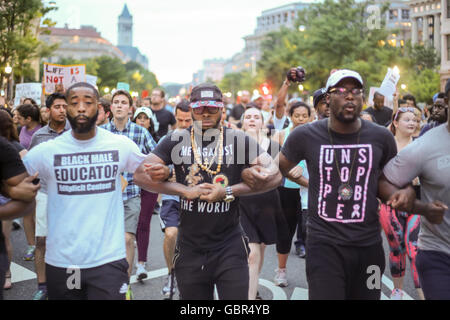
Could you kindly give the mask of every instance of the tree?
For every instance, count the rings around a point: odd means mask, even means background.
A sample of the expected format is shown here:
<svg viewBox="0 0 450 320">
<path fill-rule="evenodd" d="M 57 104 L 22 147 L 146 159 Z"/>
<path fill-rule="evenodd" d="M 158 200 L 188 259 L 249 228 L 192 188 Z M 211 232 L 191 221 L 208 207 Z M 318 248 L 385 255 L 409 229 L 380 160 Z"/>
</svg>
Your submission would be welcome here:
<svg viewBox="0 0 450 320">
<path fill-rule="evenodd" d="M 8 64 L 13 67 L 14 75 L 19 77 L 22 81 L 27 77 L 32 78 L 31 60 L 46 54 L 55 49 L 57 46 L 49 46 L 36 38 L 39 31 L 41 19 L 50 11 L 56 9 L 53 7 L 45 7 L 41 0 L 0 0 L 0 71 L 3 79 L 4 73 L 4 69 Z M 44 19 L 42 24 L 46 26 L 50 26 L 54 24 L 48 19 Z"/>
<path fill-rule="evenodd" d="M 304 84 L 305 90 L 312 91 L 325 85 L 331 69 L 350 68 L 359 72 L 365 80 L 366 87 L 379 86 L 385 75 L 387 68 L 403 62 L 401 49 L 387 45 L 388 32 L 383 26 L 385 21 L 381 21 L 381 28 L 371 28 L 368 22 L 368 15 L 367 8 L 373 1 L 358 2 L 354 0 L 325 0 L 320 3 L 315 3 L 300 12 L 295 30 L 285 29 L 269 34 L 263 44 L 263 54 L 259 66 L 264 72 L 267 78 L 279 86 L 285 76 L 286 71 L 291 67 L 301 65 L 306 69 L 306 76 L 307 80 Z M 380 18 L 384 14 L 389 4 L 385 4 L 380 10 Z"/>
</svg>

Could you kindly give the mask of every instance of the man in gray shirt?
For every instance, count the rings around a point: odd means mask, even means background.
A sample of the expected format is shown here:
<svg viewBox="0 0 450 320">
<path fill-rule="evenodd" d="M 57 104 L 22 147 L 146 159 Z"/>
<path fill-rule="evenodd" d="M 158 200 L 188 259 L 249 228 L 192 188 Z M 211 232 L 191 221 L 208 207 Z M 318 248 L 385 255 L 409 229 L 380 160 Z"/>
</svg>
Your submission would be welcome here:
<svg viewBox="0 0 450 320">
<path fill-rule="evenodd" d="M 417 200 L 412 210 L 422 215 L 418 246 L 419 248 L 416 263 L 420 281 L 426 299 L 440 299 L 450 300 L 450 214 L 449 210 L 450 204 L 450 117 L 448 117 L 447 124 L 435 128 L 406 147 L 384 167 L 383 174 L 389 182 L 397 187 L 401 187 L 412 181 L 415 177 L 419 177 L 421 185 L 421 197 L 424 202 L 433 203 L 427 205 L 420 209 Z M 445 103 L 448 104 L 450 90 L 450 79 L 446 87 Z M 434 216 L 429 214 L 430 209 L 436 212 L 442 212 Z"/>
<path fill-rule="evenodd" d="M 47 233 L 47 193 L 45 181 L 41 181 L 41 188 L 36 197 L 36 226 L 35 233 L 36 239 L 35 262 L 38 284 L 38 291 L 33 295 L 33 300 L 46 300 L 47 298 L 45 267 L 44 257 L 46 248 L 45 244 Z M 31 140 L 30 149 L 43 142 L 54 139 L 63 133 L 71 129 L 70 123 L 66 120 L 66 109 L 67 105 L 66 98 L 62 93 L 53 93 L 46 99 L 46 105 L 49 110 L 49 124 L 35 132 Z"/>
</svg>

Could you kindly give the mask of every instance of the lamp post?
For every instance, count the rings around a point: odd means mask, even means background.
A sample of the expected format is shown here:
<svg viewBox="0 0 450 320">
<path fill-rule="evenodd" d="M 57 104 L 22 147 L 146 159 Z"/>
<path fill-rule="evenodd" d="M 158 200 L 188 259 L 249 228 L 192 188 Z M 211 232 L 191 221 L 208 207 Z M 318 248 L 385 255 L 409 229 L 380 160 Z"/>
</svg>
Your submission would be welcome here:
<svg viewBox="0 0 450 320">
<path fill-rule="evenodd" d="M 10 77 L 11 78 L 12 71 L 13 71 L 12 67 L 8 63 L 4 70 L 6 75 L 7 75 L 7 80 L 6 93 L 6 97 L 7 101 L 9 101 L 12 95 L 12 88 L 11 84 L 12 84 Z"/>
</svg>

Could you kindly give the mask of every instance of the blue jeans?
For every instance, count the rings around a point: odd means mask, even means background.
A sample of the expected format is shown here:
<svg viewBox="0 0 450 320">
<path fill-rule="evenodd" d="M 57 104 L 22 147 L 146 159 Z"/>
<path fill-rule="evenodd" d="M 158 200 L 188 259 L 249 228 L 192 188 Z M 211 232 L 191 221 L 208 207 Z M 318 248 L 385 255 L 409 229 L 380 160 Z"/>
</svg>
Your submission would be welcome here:
<svg viewBox="0 0 450 320">
<path fill-rule="evenodd" d="M 421 286 L 426 300 L 450 300 L 450 256 L 442 252 L 421 250 L 419 248 L 416 259 L 416 266 L 419 276 Z"/>
</svg>

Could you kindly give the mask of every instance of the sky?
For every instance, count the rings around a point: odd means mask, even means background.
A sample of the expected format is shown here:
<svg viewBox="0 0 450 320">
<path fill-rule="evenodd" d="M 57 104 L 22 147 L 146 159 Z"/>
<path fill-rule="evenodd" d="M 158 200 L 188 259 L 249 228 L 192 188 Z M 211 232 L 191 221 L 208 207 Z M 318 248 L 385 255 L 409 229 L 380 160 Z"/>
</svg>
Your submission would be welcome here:
<svg viewBox="0 0 450 320">
<path fill-rule="evenodd" d="M 77 28 L 81 25 L 93 25 L 102 36 L 113 44 L 117 46 L 117 22 L 126 2 L 130 13 L 133 17 L 133 46 L 138 47 L 140 51 L 149 58 L 149 70 L 155 73 L 160 83 L 174 82 L 179 83 L 187 83 L 192 81 L 192 74 L 202 68 L 204 59 L 221 58 L 228 59 L 244 48 L 245 43 L 242 38 L 253 33 L 256 26 L 256 19 L 265 10 L 296 2 L 295 0 L 135 0 L 54 0 L 58 9 L 47 16 L 57 23 L 55 27 L 63 27 L 67 23 L 70 28 Z M 311 0 L 301 2 L 312 2 Z"/>
</svg>

